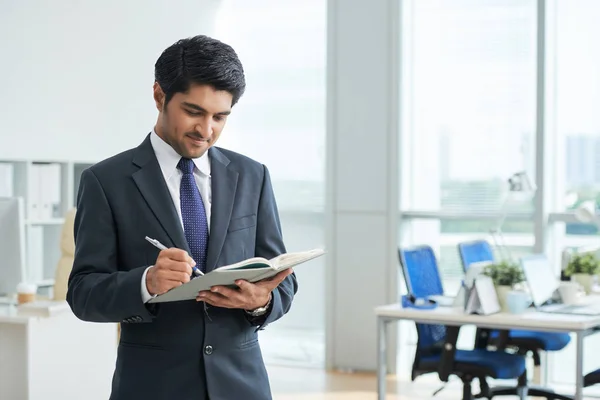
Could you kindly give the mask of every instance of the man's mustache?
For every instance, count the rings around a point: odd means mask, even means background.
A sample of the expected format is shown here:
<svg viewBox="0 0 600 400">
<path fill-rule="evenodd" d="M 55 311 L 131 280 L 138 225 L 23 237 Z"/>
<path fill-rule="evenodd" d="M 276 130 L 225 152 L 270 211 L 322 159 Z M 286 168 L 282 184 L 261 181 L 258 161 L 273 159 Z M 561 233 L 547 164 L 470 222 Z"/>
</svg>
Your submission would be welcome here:
<svg viewBox="0 0 600 400">
<path fill-rule="evenodd" d="M 187 135 L 196 140 L 201 140 L 208 141 L 209 139 L 197 134 L 198 133 L 188 133 Z"/>
</svg>

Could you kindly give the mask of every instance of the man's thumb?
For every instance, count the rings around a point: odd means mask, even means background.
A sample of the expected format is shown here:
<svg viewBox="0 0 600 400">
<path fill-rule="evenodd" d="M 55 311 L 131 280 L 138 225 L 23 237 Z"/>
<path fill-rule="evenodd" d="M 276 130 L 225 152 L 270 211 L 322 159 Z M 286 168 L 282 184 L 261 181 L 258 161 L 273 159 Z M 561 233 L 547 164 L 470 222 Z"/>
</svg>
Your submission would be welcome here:
<svg viewBox="0 0 600 400">
<path fill-rule="evenodd" d="M 247 281 L 243 280 L 239 280 L 235 282 L 235 283 L 239 288 L 243 290 L 248 289 L 248 288 L 250 285 L 251 284 Z"/>
</svg>

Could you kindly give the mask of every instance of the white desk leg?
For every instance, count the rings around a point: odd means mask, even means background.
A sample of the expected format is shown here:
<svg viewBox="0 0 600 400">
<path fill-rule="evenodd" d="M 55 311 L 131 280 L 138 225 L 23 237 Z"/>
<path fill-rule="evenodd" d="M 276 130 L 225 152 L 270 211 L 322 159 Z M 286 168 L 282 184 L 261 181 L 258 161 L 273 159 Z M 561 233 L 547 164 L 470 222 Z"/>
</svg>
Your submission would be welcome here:
<svg viewBox="0 0 600 400">
<path fill-rule="evenodd" d="M 576 385 L 575 400 L 583 400 L 583 342 L 584 336 L 583 332 L 577 332 L 576 335 Z"/>
<path fill-rule="evenodd" d="M 377 369 L 378 391 L 378 400 L 385 400 L 386 394 L 386 385 L 387 363 L 387 325 L 388 321 L 383 317 L 378 317 L 377 320 L 378 331 L 377 342 L 378 353 L 377 360 Z"/>
</svg>

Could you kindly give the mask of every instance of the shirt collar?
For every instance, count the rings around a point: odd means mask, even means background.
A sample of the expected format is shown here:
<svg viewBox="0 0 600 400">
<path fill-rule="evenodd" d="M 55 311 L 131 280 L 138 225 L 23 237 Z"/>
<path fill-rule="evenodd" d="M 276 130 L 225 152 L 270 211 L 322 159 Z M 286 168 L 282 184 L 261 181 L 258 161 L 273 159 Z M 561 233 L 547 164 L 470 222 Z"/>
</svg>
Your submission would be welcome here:
<svg viewBox="0 0 600 400">
<path fill-rule="evenodd" d="M 154 129 L 153 129 L 150 137 L 151 143 L 164 176 L 164 177 L 167 182 L 177 170 L 177 165 L 181 157 L 171 146 L 158 136 Z M 210 176 L 211 171 L 208 150 L 201 157 L 192 159 L 195 165 L 196 169 L 206 176 Z"/>
</svg>

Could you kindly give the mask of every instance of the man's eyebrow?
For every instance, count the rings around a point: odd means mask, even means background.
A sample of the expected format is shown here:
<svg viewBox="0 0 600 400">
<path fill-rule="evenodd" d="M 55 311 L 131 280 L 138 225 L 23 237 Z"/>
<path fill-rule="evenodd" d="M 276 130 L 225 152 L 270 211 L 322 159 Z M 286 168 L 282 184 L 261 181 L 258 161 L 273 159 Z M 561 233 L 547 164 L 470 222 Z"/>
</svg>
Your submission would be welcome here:
<svg viewBox="0 0 600 400">
<path fill-rule="evenodd" d="M 207 112 L 206 110 L 199 106 L 195 104 L 187 102 L 182 102 L 182 106 L 183 105 L 189 108 L 202 112 Z M 229 110 L 225 111 L 224 111 L 216 113 L 217 115 L 221 115 L 225 116 L 230 114 L 232 112 Z"/>
</svg>

